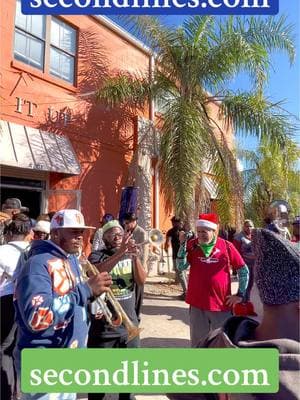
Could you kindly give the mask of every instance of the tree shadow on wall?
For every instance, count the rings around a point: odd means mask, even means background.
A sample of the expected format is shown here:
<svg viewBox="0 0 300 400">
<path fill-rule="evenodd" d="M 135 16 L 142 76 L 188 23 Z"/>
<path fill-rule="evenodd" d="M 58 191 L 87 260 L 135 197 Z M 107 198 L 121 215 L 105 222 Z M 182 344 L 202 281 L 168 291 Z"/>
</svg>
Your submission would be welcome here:
<svg viewBox="0 0 300 400">
<path fill-rule="evenodd" d="M 107 211 L 116 214 L 119 209 L 119 200 L 121 188 L 126 183 L 130 159 L 136 144 L 136 118 L 131 109 L 121 107 L 112 109 L 103 104 L 96 102 L 95 92 L 112 73 L 109 69 L 109 58 L 106 46 L 100 44 L 101 38 L 97 29 L 80 30 L 79 41 L 78 79 L 78 95 L 71 95 L 75 99 L 67 104 L 62 110 L 68 115 L 67 122 L 62 120 L 58 123 L 45 114 L 45 123 L 40 125 L 40 129 L 60 134 L 67 135 L 70 139 L 81 165 L 82 170 L 80 175 L 59 182 L 59 188 L 70 187 L 70 179 L 74 187 L 82 190 L 82 210 L 89 218 L 88 223 L 96 223 L 99 219 L 99 212 Z M 70 95 L 68 91 L 66 97 Z"/>
</svg>

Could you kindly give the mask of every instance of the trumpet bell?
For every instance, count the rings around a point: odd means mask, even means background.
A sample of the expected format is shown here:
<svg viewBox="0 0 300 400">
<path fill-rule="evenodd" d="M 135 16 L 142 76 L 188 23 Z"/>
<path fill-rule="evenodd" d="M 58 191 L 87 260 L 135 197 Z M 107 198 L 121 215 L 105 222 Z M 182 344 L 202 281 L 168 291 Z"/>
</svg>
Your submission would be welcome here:
<svg viewBox="0 0 300 400">
<path fill-rule="evenodd" d="M 149 233 L 149 238 L 148 240 L 151 245 L 154 246 L 158 247 L 163 243 L 164 239 L 163 235 L 161 231 L 157 229 L 152 229 Z"/>
</svg>

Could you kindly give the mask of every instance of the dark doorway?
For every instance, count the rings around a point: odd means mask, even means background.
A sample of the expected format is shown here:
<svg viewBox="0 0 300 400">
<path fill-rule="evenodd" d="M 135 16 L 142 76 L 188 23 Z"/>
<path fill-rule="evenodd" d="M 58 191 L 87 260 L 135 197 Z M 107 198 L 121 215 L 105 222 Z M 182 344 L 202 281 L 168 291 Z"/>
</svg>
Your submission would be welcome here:
<svg viewBox="0 0 300 400">
<path fill-rule="evenodd" d="M 12 197 L 17 198 L 21 201 L 22 205 L 29 208 L 29 216 L 35 219 L 41 212 L 41 198 L 42 192 L 31 189 L 27 189 L 11 188 L 1 187 L 1 204 L 8 198 Z"/>
</svg>

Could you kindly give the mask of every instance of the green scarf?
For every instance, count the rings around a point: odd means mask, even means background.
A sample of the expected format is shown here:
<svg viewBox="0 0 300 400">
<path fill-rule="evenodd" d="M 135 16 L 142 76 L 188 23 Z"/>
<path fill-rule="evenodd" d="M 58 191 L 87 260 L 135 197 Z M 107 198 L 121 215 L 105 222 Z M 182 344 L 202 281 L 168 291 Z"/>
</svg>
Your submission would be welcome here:
<svg viewBox="0 0 300 400">
<path fill-rule="evenodd" d="M 205 257 L 209 257 L 210 255 L 211 254 L 216 242 L 216 238 L 213 238 L 213 239 L 210 243 L 206 244 L 200 244 L 199 242 L 199 245 L 203 252 L 205 256 Z"/>
</svg>

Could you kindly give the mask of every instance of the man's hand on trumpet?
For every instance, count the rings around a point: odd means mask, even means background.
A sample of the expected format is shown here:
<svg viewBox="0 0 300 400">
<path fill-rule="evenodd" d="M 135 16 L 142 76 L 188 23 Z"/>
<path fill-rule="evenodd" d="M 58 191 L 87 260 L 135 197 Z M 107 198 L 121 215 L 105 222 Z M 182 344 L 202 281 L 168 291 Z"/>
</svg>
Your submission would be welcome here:
<svg viewBox="0 0 300 400">
<path fill-rule="evenodd" d="M 140 248 L 136 243 L 134 239 L 130 239 L 128 244 L 128 248 L 127 253 L 128 253 L 133 257 L 138 257 L 140 254 Z"/>
<path fill-rule="evenodd" d="M 90 287 L 92 291 L 94 296 L 97 297 L 103 293 L 107 291 L 112 284 L 112 280 L 111 275 L 107 272 L 99 272 L 99 273 L 90 277 L 87 281 L 87 282 Z"/>
<path fill-rule="evenodd" d="M 130 255 L 134 256 L 138 256 L 140 252 L 139 248 L 132 237 L 132 233 L 128 232 L 125 232 L 123 238 L 121 245 L 118 251 L 118 253 L 123 254 L 127 253 L 126 254 L 130 253 Z"/>
</svg>

